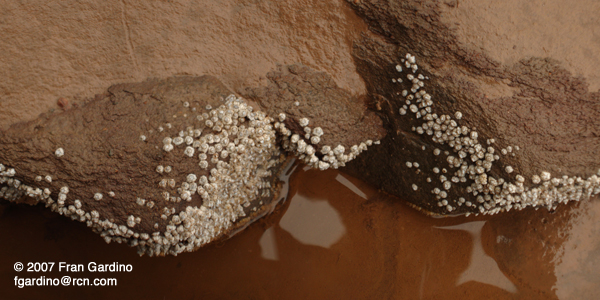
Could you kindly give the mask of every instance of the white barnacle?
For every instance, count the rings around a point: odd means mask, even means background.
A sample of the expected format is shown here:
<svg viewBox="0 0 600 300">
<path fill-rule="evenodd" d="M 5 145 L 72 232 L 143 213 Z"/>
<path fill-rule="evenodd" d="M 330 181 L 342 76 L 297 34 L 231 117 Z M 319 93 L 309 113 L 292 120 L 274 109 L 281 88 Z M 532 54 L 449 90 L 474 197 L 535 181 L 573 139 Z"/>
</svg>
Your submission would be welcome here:
<svg viewBox="0 0 600 300">
<path fill-rule="evenodd" d="M 433 154 L 437 156 L 438 155 L 441 153 L 441 150 L 437 148 L 433 150 Z"/>
<path fill-rule="evenodd" d="M 189 146 L 188 145 L 184 151 L 184 154 L 189 157 L 192 157 L 193 156 L 195 151 L 193 147 Z"/>
<path fill-rule="evenodd" d="M 461 112 L 460 111 L 456 111 L 458 112 L 455 112 L 455 118 L 459 120 L 462 119 L 462 115 L 463 116 Z"/>
<path fill-rule="evenodd" d="M 542 171 L 544 172 L 541 172 L 540 176 L 543 181 L 549 181 L 551 178 L 551 174 L 548 172 L 546 171 Z"/>
<path fill-rule="evenodd" d="M 188 174 L 186 178 L 187 182 L 192 183 L 196 181 L 197 180 L 197 176 L 194 174 Z"/>
<path fill-rule="evenodd" d="M 173 144 L 178 145 L 182 144 L 184 141 L 184 139 L 183 138 L 179 136 L 179 137 L 174 138 L 173 140 Z"/>
<path fill-rule="evenodd" d="M 299 121 L 299 125 L 303 127 L 308 126 L 309 124 L 309 120 L 306 118 L 301 118 Z"/>
<path fill-rule="evenodd" d="M 410 111 L 414 113 L 417 113 L 418 109 L 416 105 L 414 104 L 413 104 L 409 106 Z"/>
<path fill-rule="evenodd" d="M 542 181 L 541 180 L 540 176 L 536 175 L 533 175 L 532 177 L 532 181 L 534 184 L 538 184 Z"/>
<path fill-rule="evenodd" d="M 127 219 L 127 225 L 130 227 L 134 227 L 136 225 L 135 218 L 133 215 L 129 215 Z"/>
<path fill-rule="evenodd" d="M 60 193 L 67 194 L 69 193 L 69 188 L 66 186 L 64 186 L 60 188 Z"/>
<path fill-rule="evenodd" d="M 334 154 L 338 155 L 338 156 L 342 155 L 345 151 L 345 150 L 344 146 L 340 145 L 339 145 L 333 149 Z"/>
<path fill-rule="evenodd" d="M 445 190 L 449 190 L 451 187 L 451 182 L 449 181 L 444 181 L 443 186 Z"/>
<path fill-rule="evenodd" d="M 280 113 L 279 116 L 280 123 L 281 122 L 285 121 L 286 117 L 286 114 L 285 113 Z"/>
<path fill-rule="evenodd" d="M 321 127 L 317 127 L 312 130 L 312 135 L 319 137 L 323 135 L 324 133 Z"/>
<path fill-rule="evenodd" d="M 109 191 L 108 194 L 110 197 L 115 197 L 115 193 L 113 191 Z"/>
<path fill-rule="evenodd" d="M 292 143 L 296 143 L 298 142 L 300 138 L 298 134 L 294 134 L 293 136 L 292 134 L 291 141 Z"/>
<path fill-rule="evenodd" d="M 416 191 L 418 190 L 418 186 L 416 184 L 412 184 L 412 188 L 415 192 Z"/>
<path fill-rule="evenodd" d="M 166 144 L 163 146 L 163 150 L 167 152 L 169 152 L 173 150 L 174 148 L 172 144 Z"/>
<path fill-rule="evenodd" d="M 64 154 L 64 149 L 62 148 L 58 148 L 57 150 L 56 148 L 55 155 L 58 157 L 62 157 Z"/>
<path fill-rule="evenodd" d="M 505 169 L 506 172 L 510 174 L 511 173 L 515 170 L 510 166 L 506 166 Z"/>
<path fill-rule="evenodd" d="M 517 182 L 523 183 L 525 180 L 525 178 L 524 177 L 520 175 L 516 175 L 516 178 Z"/>
<path fill-rule="evenodd" d="M 325 170 L 329 168 L 330 166 L 330 164 L 322 161 L 319 161 L 318 164 L 318 168 L 321 170 Z"/>
<path fill-rule="evenodd" d="M 406 164 L 406 165 L 408 168 L 412 168 L 413 165 L 412 162 L 407 161 Z"/>
<path fill-rule="evenodd" d="M 51 183 L 52 181 L 52 177 L 50 175 L 46 175 L 44 179 L 45 179 L 46 182 Z"/>
<path fill-rule="evenodd" d="M 399 110 L 399 114 L 402 115 L 406 115 L 407 112 L 406 109 L 405 109 L 401 107 Z"/>
<path fill-rule="evenodd" d="M 95 193 L 94 196 L 93 196 L 96 201 L 98 201 L 102 200 L 103 196 L 101 193 Z"/>
<path fill-rule="evenodd" d="M 142 141 L 146 141 L 146 136 L 144 135 L 140 135 L 140 140 Z"/>
<path fill-rule="evenodd" d="M 315 145 L 319 143 L 320 141 L 320 137 L 318 136 L 312 136 L 310 140 L 312 144 L 316 144 Z"/>
<path fill-rule="evenodd" d="M 162 174 L 164 171 L 164 167 L 162 165 L 158 165 L 156 168 L 156 172 L 160 174 Z"/>
<path fill-rule="evenodd" d="M 172 171 L 172 167 L 171 166 L 167 166 L 164 168 L 164 172 L 166 173 L 170 173 Z"/>
</svg>

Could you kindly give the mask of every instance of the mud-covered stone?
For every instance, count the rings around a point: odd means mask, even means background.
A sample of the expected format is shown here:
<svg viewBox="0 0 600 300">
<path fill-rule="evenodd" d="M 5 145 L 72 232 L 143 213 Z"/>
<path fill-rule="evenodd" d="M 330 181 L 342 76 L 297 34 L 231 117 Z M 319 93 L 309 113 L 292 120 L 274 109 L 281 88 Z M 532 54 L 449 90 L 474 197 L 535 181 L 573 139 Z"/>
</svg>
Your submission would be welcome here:
<svg viewBox="0 0 600 300">
<path fill-rule="evenodd" d="M 435 214 L 476 213 L 492 213 L 530 206 L 556 207 L 557 203 L 588 198 L 592 194 L 599 193 L 597 173 L 600 167 L 600 92 L 588 90 L 587 78 L 566 71 L 567 57 L 549 57 L 543 52 L 521 57 L 515 63 L 506 63 L 494 59 L 485 45 L 477 48 L 464 39 L 478 40 L 469 35 L 469 30 L 476 31 L 481 28 L 455 28 L 463 20 L 447 12 L 458 4 L 429 1 L 409 1 L 391 2 L 374 1 L 349 1 L 353 8 L 369 23 L 371 32 L 355 43 L 353 55 L 359 72 L 367 85 L 369 96 L 388 133 L 381 146 L 371 149 L 348 165 L 347 172 L 406 200 L 418 208 Z M 423 127 L 425 114 L 435 114 L 436 119 L 445 115 L 444 121 L 454 120 L 458 127 L 467 126 L 467 135 L 477 132 L 474 144 L 480 144 L 481 158 L 472 161 L 470 152 L 459 162 L 477 167 L 492 146 L 492 164 L 481 173 L 463 175 L 467 181 L 460 181 L 459 167 L 450 167 L 450 156 L 457 158 L 460 150 L 448 144 L 446 131 L 441 130 L 446 136 L 434 141 L 436 130 L 429 132 Z M 426 83 L 416 90 L 427 92 L 431 99 L 430 111 L 419 116 L 411 112 L 411 105 L 421 105 L 414 100 L 409 105 L 406 98 L 414 94 L 414 81 Z M 406 66 L 408 52 L 416 57 L 418 67 L 414 70 Z M 419 74 L 424 78 L 419 80 L 406 78 Z M 493 40 L 493 36 L 481 36 L 482 40 Z M 415 109 L 421 114 L 424 107 Z M 458 111 L 461 118 L 455 118 Z M 458 182 L 452 182 L 454 176 Z"/>
<path fill-rule="evenodd" d="M 9 130 L 0 133 L 0 196 L 13 201 L 40 201 L 55 211 L 86 223 L 108 241 L 127 242 L 133 246 L 138 246 L 139 252 L 152 255 L 173 254 L 189 251 L 227 236 L 265 213 L 278 196 L 280 184 L 277 176 L 286 159 L 275 145 L 275 133 L 268 117 L 234 95 L 216 78 L 209 76 L 195 77 L 183 76 L 140 83 L 115 85 L 83 106 L 52 114 L 46 114 L 31 122 L 14 124 Z"/>
<path fill-rule="evenodd" d="M 295 154 L 306 163 L 316 168 L 325 169 L 332 167 L 337 168 L 343 166 L 385 136 L 381 121 L 378 116 L 367 108 L 366 97 L 354 97 L 346 90 L 339 87 L 327 73 L 315 71 L 308 67 L 300 64 L 285 66 L 280 66 L 277 70 L 267 73 L 268 83 L 264 86 L 248 88 L 241 92 L 244 97 L 255 101 L 265 111 L 279 123 L 274 125 L 283 136 L 283 148 Z"/>
</svg>

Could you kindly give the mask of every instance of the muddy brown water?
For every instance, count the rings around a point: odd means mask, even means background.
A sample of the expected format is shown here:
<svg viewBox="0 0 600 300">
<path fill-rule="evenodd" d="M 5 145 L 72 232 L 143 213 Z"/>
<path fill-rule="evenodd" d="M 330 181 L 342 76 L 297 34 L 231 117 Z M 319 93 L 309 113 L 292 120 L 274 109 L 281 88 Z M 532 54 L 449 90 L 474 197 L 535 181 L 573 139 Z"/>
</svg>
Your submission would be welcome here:
<svg viewBox="0 0 600 300">
<path fill-rule="evenodd" d="M 598 299 L 600 284 L 598 267 L 600 226 L 596 221 L 600 215 L 600 201 L 570 204 L 551 214 L 546 210 L 514 212 L 491 217 L 472 217 L 436 218 L 428 217 L 403 204 L 399 199 L 386 195 L 347 175 L 333 170 L 322 172 L 304 169 L 299 165 L 291 176 L 287 200 L 270 215 L 251 225 L 244 231 L 227 241 L 174 257 L 151 258 L 138 256 L 135 250 L 124 245 L 106 243 L 83 225 L 37 207 L 0 202 L 0 237 L 3 241 L 0 250 L 0 299 Z M 110 263 L 132 264 L 132 272 L 106 273 L 52 271 L 45 273 L 16 272 L 13 268 L 15 262 L 62 262 L 73 264 Z M 59 278 L 66 275 L 76 278 L 117 278 L 117 287 L 15 287 L 15 276 L 32 278 L 36 277 Z"/>
</svg>

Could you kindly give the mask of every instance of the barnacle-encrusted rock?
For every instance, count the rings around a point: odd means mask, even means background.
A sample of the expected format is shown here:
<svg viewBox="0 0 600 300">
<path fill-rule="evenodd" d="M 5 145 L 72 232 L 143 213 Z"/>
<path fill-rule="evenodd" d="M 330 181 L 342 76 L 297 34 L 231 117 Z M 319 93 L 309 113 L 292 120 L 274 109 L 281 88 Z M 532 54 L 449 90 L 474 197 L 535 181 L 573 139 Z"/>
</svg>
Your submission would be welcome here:
<svg viewBox="0 0 600 300">
<path fill-rule="evenodd" d="M 198 77 L 184 76 L 133 84 L 122 84 L 111 87 L 106 94 L 100 95 L 80 108 L 72 109 L 60 114 L 46 114 L 31 122 L 15 124 L 9 130 L 0 133 L 0 197 L 10 200 L 30 199 L 25 201 L 41 202 L 56 212 L 86 223 L 108 241 L 126 242 L 138 248 L 140 254 L 161 255 L 190 251 L 229 235 L 265 213 L 278 196 L 280 184 L 277 176 L 286 159 L 275 144 L 276 137 L 269 117 L 235 96 L 214 77 L 206 76 Z"/>
<path fill-rule="evenodd" d="M 457 24 L 472 16 L 455 17 L 452 11 L 458 4 L 454 1 L 348 1 L 368 22 L 372 31 L 355 44 L 354 55 L 358 72 L 363 76 L 371 99 L 382 119 L 388 133 L 381 146 L 371 149 L 349 164 L 346 171 L 408 201 L 418 208 L 437 214 L 476 213 L 493 213 L 532 206 L 553 209 L 560 203 L 588 198 L 600 192 L 600 92 L 589 90 L 585 78 L 576 76 L 565 69 L 568 59 L 560 56 L 547 57 L 542 51 L 538 56 L 523 55 L 510 64 L 493 59 L 486 44 L 480 47 L 472 46 L 479 41 L 464 31 L 476 31 L 485 26 L 455 28 Z M 487 42 L 495 37 L 481 37 Z"/>
<path fill-rule="evenodd" d="M 248 88 L 240 92 L 245 98 L 256 101 L 260 107 L 276 120 L 275 127 L 282 136 L 282 145 L 285 150 L 294 153 L 303 161 L 314 168 L 325 169 L 342 167 L 369 147 L 377 143 L 386 134 L 382 126 L 382 122 L 376 114 L 371 111 L 367 110 L 365 98 L 352 96 L 348 91 L 338 87 L 329 74 L 315 71 L 308 67 L 300 64 L 296 64 L 288 66 L 282 66 L 266 75 L 269 80 L 268 85 L 254 88 Z"/>
</svg>

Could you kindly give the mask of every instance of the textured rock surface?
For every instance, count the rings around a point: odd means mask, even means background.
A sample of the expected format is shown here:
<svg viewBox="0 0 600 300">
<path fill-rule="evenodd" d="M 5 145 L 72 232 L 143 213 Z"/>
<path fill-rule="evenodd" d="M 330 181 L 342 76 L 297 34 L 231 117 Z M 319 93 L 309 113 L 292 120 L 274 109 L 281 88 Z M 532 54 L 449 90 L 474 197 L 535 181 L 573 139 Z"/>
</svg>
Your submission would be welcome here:
<svg viewBox="0 0 600 300">
<path fill-rule="evenodd" d="M 88 224 L 108 241 L 127 242 L 149 255 L 170 254 L 188 251 L 226 236 L 269 210 L 269 204 L 278 197 L 280 186 L 277 176 L 285 159 L 275 145 L 275 136 L 270 121 L 241 102 L 232 102 L 229 90 L 213 76 L 200 77 L 184 76 L 133 84 L 122 84 L 111 87 L 108 93 L 96 97 L 82 107 L 55 114 L 48 114 L 28 123 L 18 123 L 0 135 L 0 162 L 7 166 L 0 165 L 0 196 L 18 202 L 23 194 L 40 201 L 53 210 Z"/>
<path fill-rule="evenodd" d="M 458 124 L 478 133 L 478 139 L 486 154 L 487 147 L 492 146 L 500 157 L 486 173 L 489 177 L 515 183 L 518 173 L 525 179 L 524 189 L 535 186 L 533 176 L 544 171 L 561 180 L 563 176 L 587 179 L 596 174 L 600 166 L 600 100 L 597 69 L 589 68 L 589 61 L 597 61 L 600 45 L 595 39 L 588 44 L 587 33 L 578 34 L 581 27 L 598 28 L 599 22 L 587 13 L 588 22 L 580 20 L 563 29 L 575 35 L 563 36 L 553 31 L 554 25 L 533 30 L 528 24 L 547 13 L 547 8 L 530 6 L 524 12 L 519 5 L 504 5 L 501 14 L 518 13 L 508 26 L 496 28 L 496 24 L 505 22 L 496 15 L 496 10 L 468 1 L 465 7 L 461 1 L 410 1 L 398 2 L 376 1 L 351 1 L 351 5 L 367 20 L 372 31 L 355 44 L 354 53 L 358 70 L 367 84 L 367 89 L 385 123 L 388 135 L 381 145 L 349 165 L 349 172 L 428 211 L 445 214 L 447 204 L 441 205 L 431 192 L 437 187 L 443 191 L 441 175 L 451 178 L 457 169 L 449 167 L 448 156 L 458 156 L 451 146 L 432 141 L 431 133 L 418 134 L 418 128 L 425 122 L 412 114 L 402 116 L 399 112 L 406 100 L 400 93 L 412 87 L 406 76 L 410 70 L 398 73 L 395 68 L 407 52 L 417 55 L 419 68 L 416 74 L 427 76 L 425 89 L 431 96 L 433 113 L 454 117 L 459 110 L 463 117 Z M 478 202 L 475 196 L 469 194 L 466 186 L 473 182 L 470 178 L 465 184 L 454 184 L 447 197 L 453 212 L 477 211 L 480 205 L 487 212 L 495 210 L 495 204 L 490 201 Z M 508 44 L 507 35 L 521 41 L 534 37 L 544 43 L 559 45 L 563 42 L 578 50 L 569 53 L 562 51 L 539 51 L 539 45 L 515 46 L 515 52 L 500 57 L 498 53 L 507 53 L 494 48 L 500 43 Z M 569 199 L 584 199 L 586 192 L 565 189 L 559 193 Z M 477 205 L 469 207 L 456 205 L 459 196 Z M 419 168 L 407 168 L 407 162 L 418 162 Z M 431 172 L 436 167 L 447 170 L 448 174 Z M 569 17 L 581 6 L 576 6 L 564 15 Z M 563 26 L 561 21 L 544 19 L 550 23 Z M 404 83 L 393 83 L 392 78 L 404 78 Z M 509 146 L 514 150 L 506 155 L 501 154 L 502 149 L 509 150 Z M 434 148 L 441 149 L 441 156 L 433 155 Z M 522 188 L 516 185 L 516 195 L 521 196 Z M 561 182 L 553 186 L 568 186 L 569 182 Z M 517 27 L 524 35 L 513 34 Z M 476 21 L 478 26 L 468 26 Z"/>
<path fill-rule="evenodd" d="M 288 66 L 280 66 L 278 70 L 267 73 L 269 83 L 264 86 L 247 89 L 241 92 L 244 97 L 258 103 L 261 109 L 281 123 L 274 126 L 282 133 L 284 149 L 294 153 L 306 163 L 316 168 L 322 169 L 343 167 L 346 162 L 350 161 L 385 136 L 381 121 L 377 115 L 371 111 L 367 110 L 365 97 L 355 98 L 347 91 L 337 86 L 332 78 L 326 73 L 313 70 L 306 66 L 297 64 Z M 302 140 L 309 150 L 302 150 Z"/>
<path fill-rule="evenodd" d="M 454 117 L 459 110 L 463 117 L 454 121 L 466 127 L 468 136 L 474 130 L 486 155 L 493 146 L 498 157 L 485 173 L 487 177 L 514 183 L 515 193 L 536 185 L 534 176 L 546 171 L 559 181 L 550 187 L 563 187 L 561 200 L 585 198 L 589 190 L 566 190 L 570 186 L 582 184 L 577 177 L 588 181 L 599 169 L 600 141 L 600 71 L 595 67 L 600 59 L 600 42 L 596 33 L 600 22 L 594 13 L 598 6 L 594 1 L 584 0 L 572 5 L 559 0 L 522 4 L 515 1 L 488 3 L 477 1 L 389 1 L 307 2 L 279 1 L 259 3 L 231 0 L 218 3 L 208 1 L 141 4 L 124 1 L 101 5 L 95 1 L 48 3 L 6 3 L 0 34 L 6 42 L 0 46 L 0 73 L 5 79 L 0 85 L 0 126 L 6 126 L 20 120 L 31 120 L 39 113 L 57 105 L 67 108 L 115 83 L 184 74 L 207 74 L 218 76 L 232 90 L 255 99 L 276 118 L 282 111 L 290 117 L 277 129 L 301 135 L 306 128 L 300 125 L 301 114 L 325 131 L 311 156 L 292 143 L 287 147 L 318 167 L 342 165 L 383 135 L 377 119 L 364 110 L 363 99 L 380 116 L 387 136 L 380 147 L 374 147 L 348 167 L 347 171 L 428 211 L 442 214 L 451 213 L 491 211 L 498 208 L 488 199 L 480 200 L 465 185 L 484 180 L 478 172 L 464 184 L 452 184 L 445 205 L 430 192 L 437 188 L 445 192 L 443 181 L 451 182 L 455 168 L 449 168 L 449 156 L 458 157 L 448 145 L 434 142 L 414 114 L 400 115 L 400 109 L 411 110 L 401 92 L 411 88 L 406 67 L 400 74 L 395 67 L 408 52 L 416 55 L 419 67 L 416 73 L 428 77 L 416 81 L 424 83 L 436 114 Z M 339 99 L 343 105 L 326 107 L 319 104 L 323 98 Z M 477 204 L 469 207 L 456 205 L 460 197 Z M 539 205 L 555 207 L 547 196 Z M 299 65 L 277 66 L 300 63 L 325 74 L 314 72 Z M 332 149 L 319 154 L 326 142 Z M 296 107 L 289 101 L 297 101 L 302 105 Z M 517 174 L 524 178 L 519 186 Z M 351 7 L 365 19 L 357 17 Z M 437 147 L 441 155 L 432 154 Z M 336 127 L 342 121 L 349 125 Z"/>
<path fill-rule="evenodd" d="M 123 1 L 108 2 L 95 0 L 77 1 L 68 0 L 55 3 L 44 1 L 32 1 L 24 2 L 2 1 L 3 10 L 0 14 L 0 36 L 4 42 L 0 44 L 0 75 L 3 79 L 0 83 L 0 129 L 17 121 L 30 120 L 56 106 L 56 102 L 61 96 L 75 103 L 101 92 L 116 83 L 142 81 L 149 77 L 166 77 L 181 74 L 217 76 L 234 91 L 249 85 L 255 85 L 264 80 L 264 75 L 278 64 L 302 63 L 317 70 L 329 72 L 339 86 L 355 94 L 365 93 L 364 83 L 356 72 L 350 52 L 353 42 L 367 26 L 343 1 L 264 1 L 230 0 L 216 2 L 208 0 L 151 2 Z"/>
</svg>

